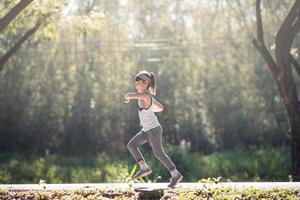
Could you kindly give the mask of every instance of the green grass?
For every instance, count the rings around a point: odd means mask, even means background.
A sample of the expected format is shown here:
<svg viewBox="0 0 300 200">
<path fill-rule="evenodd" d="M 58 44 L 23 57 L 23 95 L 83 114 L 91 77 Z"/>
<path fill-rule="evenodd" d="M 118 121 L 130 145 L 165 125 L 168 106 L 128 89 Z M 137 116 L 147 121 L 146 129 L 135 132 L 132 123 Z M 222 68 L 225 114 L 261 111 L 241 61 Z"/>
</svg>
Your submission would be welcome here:
<svg viewBox="0 0 300 200">
<path fill-rule="evenodd" d="M 41 179 L 49 183 L 86 183 L 90 182 L 94 183 L 105 182 L 113 183 L 114 182 L 130 182 L 132 174 L 137 170 L 132 158 L 128 156 L 128 159 L 123 160 L 111 159 L 106 154 L 101 154 L 94 156 L 68 157 L 55 155 L 39 156 L 36 155 L 26 156 L 19 154 L 2 154 L 0 156 L 0 183 L 38 183 Z M 229 179 L 232 181 L 289 181 L 288 177 L 290 173 L 291 165 L 290 153 L 288 148 L 268 148 L 262 149 L 240 150 L 233 152 L 218 152 L 208 155 L 202 155 L 198 153 L 191 153 L 186 151 L 182 151 L 174 147 L 167 147 L 165 150 L 175 163 L 184 176 L 184 181 L 191 181 L 195 182 L 207 177 L 222 177 L 223 182 Z M 168 172 L 150 152 L 145 154 L 146 160 L 153 170 L 153 173 L 147 179 L 141 181 L 157 182 L 162 181 L 166 182 L 170 176 Z"/>
</svg>

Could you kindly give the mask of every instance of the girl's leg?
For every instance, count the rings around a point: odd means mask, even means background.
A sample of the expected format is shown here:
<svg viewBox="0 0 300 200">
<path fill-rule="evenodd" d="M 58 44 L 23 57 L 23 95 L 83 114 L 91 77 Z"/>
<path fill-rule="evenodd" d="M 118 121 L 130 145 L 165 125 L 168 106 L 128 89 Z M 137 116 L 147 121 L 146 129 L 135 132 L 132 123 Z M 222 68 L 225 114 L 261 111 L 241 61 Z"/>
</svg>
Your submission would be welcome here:
<svg viewBox="0 0 300 200">
<path fill-rule="evenodd" d="M 147 135 L 149 143 L 152 148 L 153 152 L 157 159 L 159 159 L 162 164 L 170 171 L 171 171 L 177 168 L 176 167 L 169 157 L 166 154 L 163 149 L 162 144 L 162 128 L 163 127 L 159 126 L 147 131 Z"/>
<path fill-rule="evenodd" d="M 162 146 L 162 127 L 160 126 L 153 129 L 149 130 L 147 135 L 149 143 L 153 150 L 154 154 L 162 163 L 169 171 L 172 177 L 171 181 L 168 185 L 168 187 L 174 187 L 181 181 L 183 177 L 180 172 L 177 171 L 176 167 L 169 157 L 165 154 L 165 153 Z"/>
<path fill-rule="evenodd" d="M 141 153 L 137 147 L 147 142 L 147 140 L 146 133 L 141 131 L 135 135 L 129 142 L 127 145 L 127 147 L 130 152 L 134 158 L 138 163 L 140 167 L 140 170 L 135 174 L 133 178 L 140 178 L 148 175 L 152 172 L 151 170 L 145 162 L 145 161 Z"/>
<path fill-rule="evenodd" d="M 147 138 L 145 132 L 140 131 L 128 142 L 127 147 L 130 152 L 135 160 L 137 162 L 143 164 L 141 163 L 145 160 L 144 159 L 139 149 L 138 150 L 138 146 L 140 146 L 147 142 Z"/>
</svg>

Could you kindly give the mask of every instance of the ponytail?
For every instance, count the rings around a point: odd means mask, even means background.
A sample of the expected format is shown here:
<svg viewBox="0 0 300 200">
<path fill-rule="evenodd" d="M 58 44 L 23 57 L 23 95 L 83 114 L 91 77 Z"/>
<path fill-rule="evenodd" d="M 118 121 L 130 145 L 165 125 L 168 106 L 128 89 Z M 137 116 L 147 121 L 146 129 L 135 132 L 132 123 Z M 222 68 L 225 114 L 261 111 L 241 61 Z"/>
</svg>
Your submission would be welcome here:
<svg viewBox="0 0 300 200">
<path fill-rule="evenodd" d="M 151 93 L 154 97 L 156 94 L 156 88 L 157 90 L 156 80 L 155 76 L 153 72 L 148 73 L 150 74 L 150 79 L 151 81 L 149 85 L 149 89 L 150 95 Z"/>
</svg>

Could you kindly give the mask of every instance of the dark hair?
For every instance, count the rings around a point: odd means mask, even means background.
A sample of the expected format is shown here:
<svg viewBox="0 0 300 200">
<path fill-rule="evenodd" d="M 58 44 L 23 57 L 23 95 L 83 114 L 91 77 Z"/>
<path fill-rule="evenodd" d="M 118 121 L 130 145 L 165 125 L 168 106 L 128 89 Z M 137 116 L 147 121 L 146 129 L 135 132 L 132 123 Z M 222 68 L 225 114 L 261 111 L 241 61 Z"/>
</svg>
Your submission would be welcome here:
<svg viewBox="0 0 300 200">
<path fill-rule="evenodd" d="M 136 76 L 134 80 L 135 81 L 137 81 L 144 80 L 138 76 Z"/>
</svg>

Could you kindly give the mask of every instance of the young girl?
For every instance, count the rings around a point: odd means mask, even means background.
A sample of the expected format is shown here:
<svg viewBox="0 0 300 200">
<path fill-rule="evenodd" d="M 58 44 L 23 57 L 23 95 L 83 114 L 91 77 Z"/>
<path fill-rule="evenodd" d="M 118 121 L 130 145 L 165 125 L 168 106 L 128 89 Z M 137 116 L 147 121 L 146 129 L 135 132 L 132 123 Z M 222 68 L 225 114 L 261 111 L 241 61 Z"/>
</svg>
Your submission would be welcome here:
<svg viewBox="0 0 300 200">
<path fill-rule="evenodd" d="M 137 93 L 129 93 L 125 95 L 123 100 L 127 103 L 131 100 L 138 100 L 138 105 L 139 109 L 138 111 L 140 122 L 142 129 L 131 139 L 127 145 L 128 149 L 140 167 L 139 171 L 135 174 L 134 178 L 140 178 L 148 175 L 152 172 L 150 168 L 145 161 L 141 153 L 138 148 L 140 146 L 147 142 L 149 142 L 154 154 L 160 161 L 169 171 L 171 175 L 171 180 L 168 187 L 173 187 L 181 181 L 183 177 L 174 164 L 170 159 L 165 153 L 162 146 L 162 128 L 154 112 L 159 112 L 163 111 L 163 107 L 157 100 L 152 97 L 156 95 L 156 80 L 154 75 L 152 72 L 142 71 L 135 76 L 134 81 L 135 86 Z"/>
</svg>

